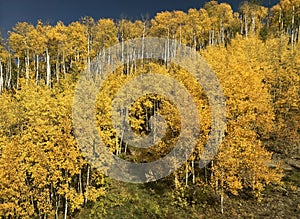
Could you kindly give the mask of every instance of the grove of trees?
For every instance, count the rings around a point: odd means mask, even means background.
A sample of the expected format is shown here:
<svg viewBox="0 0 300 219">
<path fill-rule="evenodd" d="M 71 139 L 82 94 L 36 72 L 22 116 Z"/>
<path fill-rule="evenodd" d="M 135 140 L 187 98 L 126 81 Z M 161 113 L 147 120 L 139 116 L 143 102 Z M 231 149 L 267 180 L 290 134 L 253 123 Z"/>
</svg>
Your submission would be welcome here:
<svg viewBox="0 0 300 219">
<path fill-rule="evenodd" d="M 60 21 L 54 26 L 38 20 L 36 25 L 25 22 L 18 22 L 9 33 L 7 40 L 1 37 L 0 48 L 0 218 L 59 218 L 59 214 L 66 218 L 71 217 L 83 208 L 97 202 L 104 202 L 108 191 L 109 178 L 89 164 L 83 155 L 74 135 L 72 124 L 72 106 L 75 87 L 81 72 L 90 70 L 93 58 L 103 54 L 106 48 L 130 39 L 150 36 L 173 39 L 196 50 L 211 66 L 221 83 L 226 99 L 227 125 L 224 138 L 217 155 L 204 169 L 197 168 L 201 153 L 209 135 L 211 118 L 210 109 L 206 95 L 186 70 L 171 63 L 163 63 L 159 60 L 135 61 L 134 57 L 110 76 L 98 96 L 96 108 L 96 116 L 100 134 L 114 154 L 133 162 L 150 162 L 164 156 L 174 145 L 180 132 L 179 115 L 172 103 L 160 95 L 150 95 L 142 97 L 128 110 L 133 131 L 141 135 L 148 134 L 151 127 L 150 117 L 157 113 L 163 116 L 167 122 L 167 131 L 161 142 L 149 149 L 138 150 L 122 141 L 110 123 L 111 102 L 119 88 L 127 81 L 140 74 L 154 72 L 173 77 L 186 87 L 195 99 L 201 121 L 201 132 L 200 139 L 193 154 L 182 168 L 167 177 L 174 190 L 174 202 L 183 204 L 185 193 L 191 185 L 208 186 L 221 197 L 221 211 L 223 211 L 223 197 L 227 194 L 238 195 L 244 192 L 249 192 L 260 201 L 267 185 L 281 184 L 283 174 L 279 164 L 276 168 L 269 166 L 274 152 L 288 157 L 292 155 L 299 156 L 300 130 L 300 0 L 281 0 L 278 4 L 269 9 L 253 2 L 244 2 L 240 7 L 238 12 L 234 12 L 229 4 L 210 1 L 199 9 L 190 9 L 186 12 L 180 11 L 168 11 L 157 13 L 152 20 L 100 19 L 96 21 L 88 16 L 67 25 Z"/>
</svg>

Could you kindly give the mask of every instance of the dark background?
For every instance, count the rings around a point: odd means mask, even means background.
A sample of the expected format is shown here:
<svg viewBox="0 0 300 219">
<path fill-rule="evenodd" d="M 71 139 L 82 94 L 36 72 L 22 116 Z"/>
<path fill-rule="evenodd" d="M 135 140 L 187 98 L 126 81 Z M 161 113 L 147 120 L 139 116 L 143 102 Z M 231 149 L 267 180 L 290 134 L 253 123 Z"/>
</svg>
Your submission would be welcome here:
<svg viewBox="0 0 300 219">
<path fill-rule="evenodd" d="M 86 0 L 82 1 L 70 0 L 0 0 L 0 30 L 5 36 L 7 31 L 19 21 L 25 21 L 34 24 L 40 19 L 44 22 L 47 22 L 54 25 L 58 20 L 62 20 L 66 24 L 75 21 L 84 16 L 91 16 L 95 19 L 103 18 L 107 17 L 116 19 L 123 18 L 132 19 L 151 18 L 158 12 L 169 10 L 181 10 L 186 11 L 190 8 L 196 8 L 198 9 L 210 0 Z M 243 1 L 224 0 L 218 2 L 227 2 L 232 6 L 234 11 L 237 11 L 239 6 Z M 261 0 L 260 2 L 266 6 L 270 5 L 271 6 L 279 2 L 279 0 Z"/>
</svg>

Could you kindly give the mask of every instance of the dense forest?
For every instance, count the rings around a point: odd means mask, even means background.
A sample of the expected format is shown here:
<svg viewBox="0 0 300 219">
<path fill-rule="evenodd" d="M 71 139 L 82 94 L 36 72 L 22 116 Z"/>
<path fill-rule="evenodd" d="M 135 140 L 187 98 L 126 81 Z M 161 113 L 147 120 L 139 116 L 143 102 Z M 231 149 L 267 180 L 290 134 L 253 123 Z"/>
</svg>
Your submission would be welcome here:
<svg viewBox="0 0 300 219">
<path fill-rule="evenodd" d="M 300 134 L 300 0 L 282 0 L 270 9 L 260 5 L 255 1 L 245 2 L 240 5 L 238 12 L 234 12 L 229 4 L 209 1 L 201 9 L 190 9 L 186 12 L 180 11 L 170 11 L 160 12 L 152 19 L 131 20 L 125 19 L 116 20 L 104 18 L 97 21 L 88 16 L 66 25 L 60 21 L 54 26 L 38 20 L 35 25 L 20 21 L 8 33 L 7 39 L 1 38 L 0 49 L 0 218 L 201 218 L 206 217 L 223 218 L 256 218 L 256 208 L 249 212 L 236 209 L 232 202 L 249 204 L 246 200 L 264 203 L 264 198 L 273 191 L 287 193 L 293 198 L 293 215 L 280 215 L 286 218 L 296 218 L 300 213 L 299 181 Z M 154 94 L 142 97 L 127 110 L 133 131 L 142 136 L 147 135 L 151 128 L 150 117 L 157 113 L 164 117 L 167 125 L 165 135 L 155 146 L 147 149 L 137 149 L 124 141 L 111 124 L 110 113 L 113 98 L 124 83 L 141 74 L 152 72 L 173 77 L 193 95 L 201 120 L 201 133 L 193 154 L 181 168 L 163 179 L 141 185 L 123 183 L 111 179 L 90 164 L 83 154 L 74 134 L 72 122 L 72 107 L 76 84 L 82 72 L 88 72 L 95 58 L 103 55 L 110 60 L 109 48 L 118 43 L 122 44 L 131 39 L 157 37 L 174 40 L 197 51 L 211 67 L 220 81 L 226 100 L 226 130 L 217 155 L 203 168 L 199 168 L 200 155 L 207 141 L 211 126 L 211 114 L 206 94 L 187 70 L 173 63 L 166 63 L 160 60 L 136 60 L 134 56 L 127 56 L 128 61 L 109 76 L 97 97 L 95 110 L 99 134 L 113 153 L 123 159 L 137 163 L 154 161 L 166 155 L 175 144 L 181 131 L 179 113 L 172 103 L 162 96 Z"/>
</svg>

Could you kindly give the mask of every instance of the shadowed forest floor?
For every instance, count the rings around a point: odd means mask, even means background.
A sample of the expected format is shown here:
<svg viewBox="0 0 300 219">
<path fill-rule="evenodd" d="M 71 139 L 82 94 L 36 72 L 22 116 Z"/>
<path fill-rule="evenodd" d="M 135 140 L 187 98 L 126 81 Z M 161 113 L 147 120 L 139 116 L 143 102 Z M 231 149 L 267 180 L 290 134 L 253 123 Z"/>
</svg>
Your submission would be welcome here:
<svg viewBox="0 0 300 219">
<path fill-rule="evenodd" d="M 263 193 L 261 202 L 259 202 L 252 196 L 245 193 L 247 192 L 242 193 L 238 196 L 229 195 L 225 196 L 224 203 L 224 213 L 220 214 L 220 201 L 218 195 L 209 189 L 197 188 L 191 187 L 185 195 L 186 201 L 174 202 L 174 193 L 170 192 L 167 181 L 163 180 L 159 182 L 141 185 L 135 184 L 128 184 L 120 182 L 112 181 L 106 198 L 95 205 L 82 211 L 77 215 L 76 219 L 87 218 L 137 218 L 168 218 L 172 219 L 195 218 L 218 218 L 222 219 L 229 218 L 284 218 L 295 219 L 299 218 L 300 210 L 300 173 L 299 169 L 291 167 L 289 171 L 285 171 L 285 175 L 282 186 L 268 186 Z"/>
</svg>

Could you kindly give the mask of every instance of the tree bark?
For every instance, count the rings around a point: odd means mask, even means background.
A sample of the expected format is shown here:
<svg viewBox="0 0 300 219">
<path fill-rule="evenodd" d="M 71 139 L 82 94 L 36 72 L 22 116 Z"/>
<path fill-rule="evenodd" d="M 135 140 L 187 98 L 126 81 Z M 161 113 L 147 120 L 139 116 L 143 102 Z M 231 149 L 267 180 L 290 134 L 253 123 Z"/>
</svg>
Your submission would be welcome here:
<svg viewBox="0 0 300 219">
<path fill-rule="evenodd" d="M 62 66 L 63 70 L 64 78 L 66 77 L 66 70 L 65 57 L 65 53 L 63 50 L 62 57 Z"/>
<path fill-rule="evenodd" d="M 36 85 L 38 85 L 39 81 L 39 56 L 37 53 L 36 58 Z"/>
<path fill-rule="evenodd" d="M 187 187 L 188 183 L 188 176 L 189 178 L 188 171 L 188 163 L 189 165 L 188 161 L 186 161 L 186 165 L 185 178 L 185 184 Z M 186 156 L 186 158 L 187 158 L 187 157 Z"/>
<path fill-rule="evenodd" d="M 252 14 L 251 17 L 251 31 L 253 35 L 255 32 L 256 25 L 255 20 L 255 15 Z"/>
<path fill-rule="evenodd" d="M 90 176 L 90 168 L 88 164 L 87 168 L 87 172 L 86 185 L 86 195 L 84 199 L 84 203 L 87 204 L 88 198 L 87 199 L 88 192 L 89 182 L 90 178 L 89 180 Z"/>
<path fill-rule="evenodd" d="M 223 190 L 224 184 L 224 178 L 223 180 L 224 177 L 224 173 L 222 169 L 221 184 L 221 194 L 220 198 L 221 208 L 221 212 L 223 215 L 224 211 L 224 188 Z"/>
<path fill-rule="evenodd" d="M 247 38 L 248 34 L 248 19 L 247 15 L 244 16 L 245 28 L 245 35 Z"/>
<path fill-rule="evenodd" d="M 7 80 L 6 78 L 7 82 L 6 80 L 7 84 L 7 88 L 11 88 L 12 84 L 11 79 L 12 81 L 12 64 L 11 55 L 8 56 L 7 69 Z"/>
<path fill-rule="evenodd" d="M 195 173 L 194 164 L 194 160 L 192 160 L 192 183 L 195 184 Z"/>
<path fill-rule="evenodd" d="M 295 15 L 295 7 L 293 4 L 292 9 L 292 18 L 291 33 L 291 41 L 292 49 L 294 46 L 294 36 L 295 32 L 294 29 Z"/>
<path fill-rule="evenodd" d="M 20 59 L 18 55 L 17 60 L 17 77 L 16 82 L 17 86 L 16 84 L 17 89 L 19 89 L 19 83 L 20 69 Z"/>
<path fill-rule="evenodd" d="M 50 58 L 48 50 L 48 47 L 46 50 L 46 66 L 47 64 L 46 71 L 46 84 L 49 88 L 51 85 L 51 73 L 50 62 Z"/>
<path fill-rule="evenodd" d="M 82 173 L 81 175 L 82 171 L 83 170 L 80 170 L 79 174 L 78 178 L 79 177 L 78 181 L 79 179 L 79 186 L 78 184 L 79 189 L 77 190 L 79 190 L 79 194 L 82 195 L 83 194 L 82 190 L 83 192 L 82 187 Z"/>
<path fill-rule="evenodd" d="M 59 52 L 56 57 L 56 80 L 58 84 L 59 82 L 59 70 L 60 72 L 59 65 Z"/>
<path fill-rule="evenodd" d="M 2 93 L 4 81 L 3 76 L 3 70 L 1 58 L 0 59 L 0 93 Z"/>
<path fill-rule="evenodd" d="M 25 59 L 25 71 L 26 83 L 28 83 L 29 77 L 29 64 L 30 66 L 29 59 L 29 52 L 27 49 Z"/>
<path fill-rule="evenodd" d="M 68 205 L 68 200 L 66 196 L 65 200 L 65 204 L 64 215 L 64 219 L 67 219 Z"/>
</svg>

